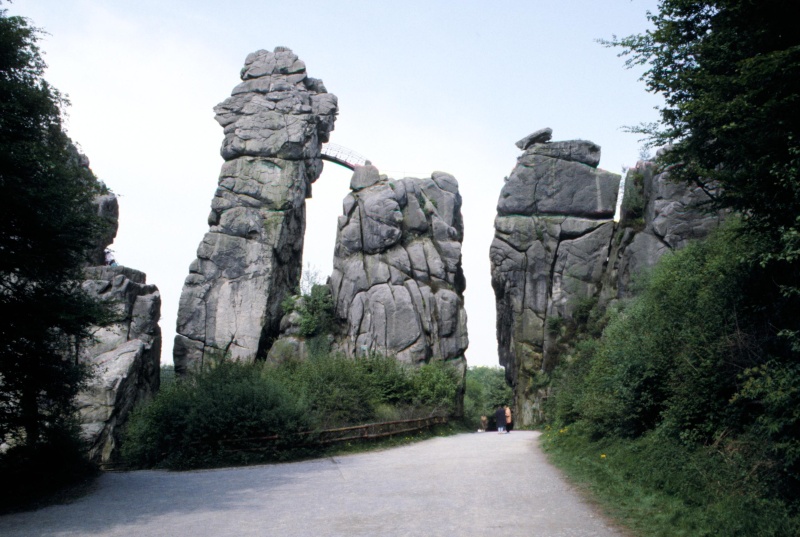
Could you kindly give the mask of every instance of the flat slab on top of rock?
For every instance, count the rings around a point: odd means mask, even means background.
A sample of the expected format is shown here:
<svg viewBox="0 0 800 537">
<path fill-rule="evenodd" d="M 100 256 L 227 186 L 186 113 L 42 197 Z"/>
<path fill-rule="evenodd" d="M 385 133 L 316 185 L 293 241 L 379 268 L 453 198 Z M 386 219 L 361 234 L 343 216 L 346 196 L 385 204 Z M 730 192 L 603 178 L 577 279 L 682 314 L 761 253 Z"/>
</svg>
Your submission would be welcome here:
<svg viewBox="0 0 800 537">
<path fill-rule="evenodd" d="M 538 130 L 518 141 L 515 145 L 523 151 L 535 143 L 544 143 L 549 141 L 552 137 L 552 128 L 544 128 L 539 130 Z"/>
</svg>

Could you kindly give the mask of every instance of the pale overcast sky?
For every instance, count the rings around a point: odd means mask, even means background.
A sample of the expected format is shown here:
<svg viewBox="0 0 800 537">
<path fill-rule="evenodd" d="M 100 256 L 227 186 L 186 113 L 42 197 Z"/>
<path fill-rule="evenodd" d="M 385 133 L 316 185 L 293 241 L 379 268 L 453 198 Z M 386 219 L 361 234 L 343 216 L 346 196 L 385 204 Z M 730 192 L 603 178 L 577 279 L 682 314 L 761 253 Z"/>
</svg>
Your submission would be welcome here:
<svg viewBox="0 0 800 537">
<path fill-rule="evenodd" d="M 646 93 L 638 71 L 625 70 L 616 50 L 604 48 L 595 39 L 642 32 L 647 27 L 646 10 L 656 11 L 656 0 L 532 0 L 484 1 L 282 0 L 19 0 L 1 5 L 13 15 L 24 15 L 49 34 L 40 43 L 49 67 L 45 78 L 70 98 L 68 132 L 90 159 L 93 171 L 120 197 L 120 228 L 113 248 L 120 263 L 143 271 L 162 294 L 163 363 L 171 363 L 177 307 L 182 285 L 203 235 L 222 160 L 218 152 L 224 135 L 213 117 L 213 107 L 230 95 L 248 52 L 287 45 L 306 63 L 309 76 L 323 79 L 328 91 L 338 96 L 340 112 L 330 141 L 357 151 L 391 177 L 428 176 L 434 169 L 449 172 L 459 180 L 465 225 L 463 253 L 470 346 L 466 354 L 469 365 L 497 365 L 494 297 L 490 282 L 489 251 L 498 196 L 520 153 L 513 143 L 537 129 L 552 127 L 554 140 L 588 139 L 602 146 L 601 168 L 617 173 L 636 162 L 641 144 L 637 135 L 624 133 L 622 127 L 657 120 L 658 98 Z M 350 171 L 327 162 L 309 203 L 304 260 L 330 275 L 338 214 L 349 184 Z"/>
</svg>

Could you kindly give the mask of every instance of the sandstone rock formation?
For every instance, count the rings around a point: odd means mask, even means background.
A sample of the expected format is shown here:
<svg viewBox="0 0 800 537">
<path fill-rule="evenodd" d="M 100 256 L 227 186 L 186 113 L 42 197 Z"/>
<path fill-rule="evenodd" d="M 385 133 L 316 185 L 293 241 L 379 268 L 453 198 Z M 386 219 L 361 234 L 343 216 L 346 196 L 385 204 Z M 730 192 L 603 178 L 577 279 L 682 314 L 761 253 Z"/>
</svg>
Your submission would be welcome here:
<svg viewBox="0 0 800 537">
<path fill-rule="evenodd" d="M 664 253 L 684 247 L 689 241 L 705 237 L 720 224 L 724 217 L 722 213 L 709 211 L 705 208 L 711 198 L 700 187 L 671 181 L 668 173 L 655 173 L 654 163 L 642 161 L 627 172 L 625 191 L 620 218 L 612 245 L 609 266 L 604 280 L 601 301 L 606 301 L 629 296 L 631 283 L 637 274 L 655 265 Z"/>
<path fill-rule="evenodd" d="M 99 216 L 105 221 L 106 227 L 104 231 L 91 249 L 87 254 L 87 266 L 103 266 L 106 262 L 105 249 L 112 244 L 116 236 L 118 230 L 119 210 L 118 198 L 112 193 L 96 196 L 95 201 Z M 84 158 L 88 168 L 88 159 Z"/>
<path fill-rule="evenodd" d="M 88 387 L 78 395 L 77 402 L 83 433 L 90 442 L 89 457 L 99 463 L 113 462 L 117 459 L 121 433 L 132 409 L 141 402 L 149 400 L 159 388 L 160 378 L 161 331 L 158 324 L 161 303 L 158 289 L 153 285 L 147 285 L 145 273 L 121 266 L 87 267 L 84 289 L 97 298 L 113 305 L 118 320 L 111 324 L 95 328 L 94 335 L 95 340 L 82 350 L 82 361 L 91 366 L 93 375 Z"/>
<path fill-rule="evenodd" d="M 89 458 L 98 463 L 108 463 L 117 460 L 121 433 L 132 409 L 138 404 L 149 399 L 159 388 L 160 372 L 161 333 L 158 323 L 160 315 L 160 295 L 156 286 L 146 284 L 146 274 L 127 267 L 104 265 L 104 250 L 114 239 L 118 226 L 118 202 L 113 193 L 97 197 L 98 213 L 108 221 L 107 231 L 88 254 L 83 287 L 90 295 L 110 305 L 116 316 L 112 323 L 93 328 L 93 337 L 80 352 L 81 361 L 90 366 L 93 374 L 87 387 L 79 393 L 76 401 L 83 434 L 89 445 Z"/>
<path fill-rule="evenodd" d="M 688 241 L 706 236 L 721 220 L 721 214 L 707 212 L 702 208 L 709 196 L 699 188 L 671 182 L 667 173 L 655 174 L 653 163 L 641 162 L 628 172 L 620 222 L 616 225 L 612 220 L 620 177 L 597 169 L 601 149 L 590 141 L 548 142 L 551 132 L 544 128 L 516 144 L 525 151 L 501 192 L 495 224 L 495 238 L 491 247 L 492 279 L 497 301 L 497 332 L 500 361 L 514 390 L 517 419 L 525 426 L 541 419 L 541 402 L 547 396 L 546 379 L 542 374 L 551 371 L 571 343 L 566 325 L 571 324 L 578 310 L 630 296 L 632 282 L 641 271 L 653 266 L 664 253 L 684 246 Z"/>
<path fill-rule="evenodd" d="M 464 231 L 461 213 L 461 198 L 456 179 L 447 173 L 435 172 L 428 178 L 389 179 L 369 163 L 355 169 L 351 182 L 351 191 L 343 201 L 344 214 L 339 218 L 334 257 L 334 270 L 330 282 L 337 315 L 346 328 L 337 342 L 338 348 L 351 356 L 372 352 L 394 355 L 406 363 L 419 363 L 434 360 L 459 361 L 463 367 L 468 342 L 463 294 L 466 285 L 461 266 L 461 246 Z"/>
<path fill-rule="evenodd" d="M 600 157 L 600 147 L 591 142 L 579 140 L 548 143 L 552 131 L 543 129 L 517 143 L 525 150 L 501 191 L 495 223 L 495 237 L 491 246 L 492 282 L 497 302 L 497 332 L 499 359 L 514 390 L 517 420 L 525 426 L 534 422 L 534 402 L 539 374 L 555 367 L 558 319 L 570 318 L 581 301 L 599 292 L 614 229 L 613 219 L 620 179 L 618 175 L 597 169 Z"/>
<path fill-rule="evenodd" d="M 321 174 L 320 145 L 327 141 L 337 113 L 337 97 L 328 93 L 321 81 L 307 76 L 305 65 L 290 49 L 279 47 L 272 52 L 262 50 L 248 55 L 241 73 L 242 83 L 234 88 L 231 96 L 215 108 L 216 119 L 225 130 L 221 153 L 225 159 L 209 217 L 209 230 L 198 248 L 197 258 L 190 266 L 180 301 L 174 350 L 174 362 L 178 375 L 201 368 L 204 361 L 227 355 L 236 360 L 251 361 L 266 354 L 269 344 L 279 331 L 281 300 L 299 283 L 305 223 L 305 199 L 311 195 L 311 185 Z"/>
</svg>

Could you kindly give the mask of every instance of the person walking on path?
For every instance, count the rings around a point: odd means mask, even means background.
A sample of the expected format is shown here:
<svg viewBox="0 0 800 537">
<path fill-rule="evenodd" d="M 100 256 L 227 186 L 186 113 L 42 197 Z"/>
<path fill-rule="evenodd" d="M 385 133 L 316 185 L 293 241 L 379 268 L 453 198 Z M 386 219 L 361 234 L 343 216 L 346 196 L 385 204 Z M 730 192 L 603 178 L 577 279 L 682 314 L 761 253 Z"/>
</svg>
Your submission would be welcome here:
<svg viewBox="0 0 800 537">
<path fill-rule="evenodd" d="M 495 413 L 495 417 L 497 428 L 499 434 L 504 432 L 506 420 L 506 416 L 505 411 L 502 405 L 499 405 Z"/>
<path fill-rule="evenodd" d="M 511 432 L 513 425 L 512 414 L 509 405 L 506 405 L 504 410 L 505 430 L 507 434 Z"/>
</svg>

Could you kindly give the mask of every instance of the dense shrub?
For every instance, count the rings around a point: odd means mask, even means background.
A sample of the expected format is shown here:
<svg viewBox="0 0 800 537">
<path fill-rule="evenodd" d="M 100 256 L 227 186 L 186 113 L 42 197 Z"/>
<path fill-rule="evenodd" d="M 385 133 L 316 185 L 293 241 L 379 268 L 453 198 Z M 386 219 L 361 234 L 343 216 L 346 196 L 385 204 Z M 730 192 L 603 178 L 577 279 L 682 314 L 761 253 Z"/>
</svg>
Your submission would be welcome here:
<svg viewBox="0 0 800 537">
<path fill-rule="evenodd" d="M 286 388 L 290 397 L 302 404 L 307 410 L 311 427 L 322 429 L 364 423 L 372 419 L 374 412 L 373 406 L 374 402 L 372 390 L 368 383 L 368 376 L 350 360 L 331 354 L 310 356 L 307 360 L 288 361 L 276 367 L 267 367 L 264 371 L 264 375 L 274 378 Z"/>
<path fill-rule="evenodd" d="M 792 324 L 786 313 L 800 309 L 765 276 L 765 265 L 757 261 L 766 247 L 763 236 L 744 232 L 734 222 L 705 240 L 664 258 L 648 277 L 640 295 L 613 312 L 601 339 L 588 339 L 578 344 L 572 360 L 556 369 L 554 388 L 555 425 L 559 431 L 578 429 L 581 440 L 598 449 L 610 441 L 639 462 L 641 484 L 675 497 L 675 501 L 704 506 L 724 519 L 724 509 L 750 508 L 787 524 L 800 505 L 797 500 L 800 484 L 800 368 L 792 341 L 774 327 Z M 670 456 L 689 461 L 695 476 L 690 478 L 689 466 L 666 462 L 662 447 L 674 450 Z M 747 534 L 745 530 L 731 530 L 730 535 Z M 741 529 L 752 526 L 742 521 Z"/>
<path fill-rule="evenodd" d="M 96 474 L 97 470 L 86 458 L 86 446 L 78 440 L 80 431 L 75 423 L 62 423 L 59 428 L 49 427 L 47 441 L 30 445 L 22 444 L 14 446 L 0 456 L 0 480 L 4 484 L 0 489 L 0 513 L 19 508 L 28 508 L 37 502 L 46 500 L 66 487 L 85 481 Z"/>
<path fill-rule="evenodd" d="M 447 364 L 437 362 L 416 368 L 405 366 L 393 358 L 376 355 L 354 359 L 328 353 L 315 353 L 305 360 L 287 360 L 279 364 L 244 364 L 222 360 L 209 370 L 164 386 L 152 403 L 138 409 L 131 418 L 123 451 L 124 458 L 131 464 L 142 467 L 161 466 L 171 468 L 185 468 L 281 459 L 307 454 L 313 447 L 299 451 L 297 446 L 313 444 L 313 431 L 381 421 L 449 414 L 454 411 L 459 382 L 456 370 Z M 279 435 L 280 440 L 252 455 L 246 455 L 238 448 L 265 445 L 248 439 Z M 296 433 L 303 431 L 302 441 Z"/>
<path fill-rule="evenodd" d="M 359 357 L 355 362 L 356 366 L 366 377 L 366 383 L 371 389 L 370 399 L 379 404 L 398 405 L 407 404 L 413 399 L 413 387 L 408 367 L 392 357 L 387 357 L 383 355 L 373 353 L 367 356 Z"/>
<path fill-rule="evenodd" d="M 413 405 L 418 408 L 425 409 L 431 414 L 449 415 L 455 411 L 459 384 L 456 369 L 443 361 L 436 361 L 424 365 L 414 370 L 412 379 L 413 393 Z"/>
<path fill-rule="evenodd" d="M 470 367 L 466 374 L 466 384 L 464 400 L 464 418 L 468 425 L 473 429 L 480 427 L 480 416 L 486 416 L 491 421 L 493 420 L 494 412 L 498 405 L 504 405 L 512 403 L 513 394 L 505 379 L 505 370 L 501 368 L 479 367 Z"/>
<path fill-rule="evenodd" d="M 129 463 L 139 466 L 162 466 L 172 468 L 186 468 L 238 461 L 239 454 L 225 455 L 226 444 L 222 440 L 231 441 L 281 434 L 286 440 L 274 443 L 274 451 L 260 454 L 264 459 L 281 458 L 283 445 L 293 433 L 309 428 L 308 412 L 302 401 L 293 398 L 281 383 L 264 374 L 261 366 L 250 366 L 232 362 L 222 362 L 213 368 L 163 388 L 151 403 L 136 410 L 130 420 L 127 438 L 123 448 L 123 456 Z"/>
</svg>

